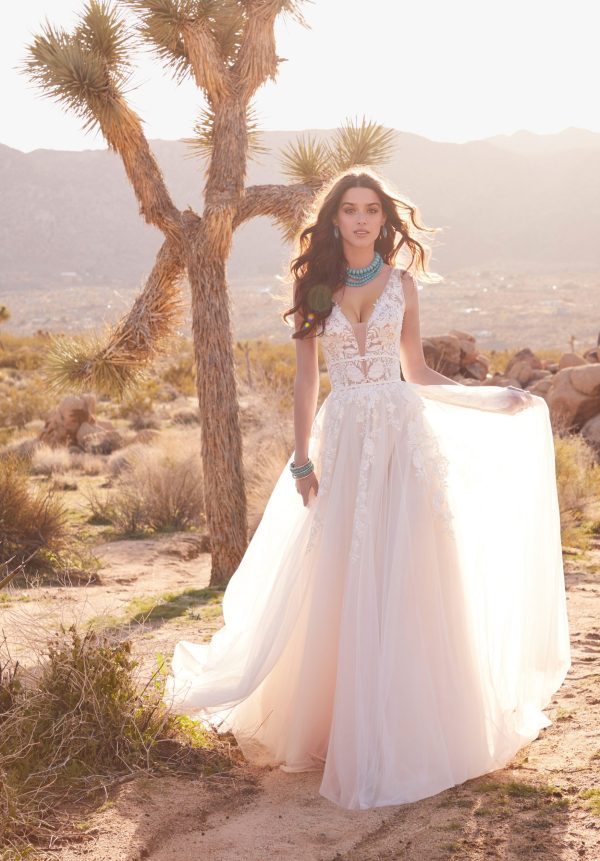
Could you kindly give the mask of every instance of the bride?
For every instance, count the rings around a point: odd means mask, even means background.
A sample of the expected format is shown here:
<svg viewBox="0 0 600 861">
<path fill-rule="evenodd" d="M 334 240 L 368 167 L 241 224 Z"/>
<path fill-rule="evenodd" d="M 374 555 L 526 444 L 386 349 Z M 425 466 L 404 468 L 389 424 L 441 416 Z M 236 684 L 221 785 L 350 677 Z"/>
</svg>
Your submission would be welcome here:
<svg viewBox="0 0 600 861">
<path fill-rule="evenodd" d="M 365 169 L 347 172 L 333 180 L 318 197 L 312 217 L 299 236 L 299 253 L 290 266 L 294 281 L 293 305 L 283 317 L 293 316 L 297 363 L 294 391 L 295 450 L 278 477 L 259 524 L 222 598 L 224 623 L 208 643 L 178 642 L 164 696 L 174 708 L 222 731 L 233 732 L 247 760 L 289 771 L 321 771 L 319 794 L 342 807 L 356 809 L 412 802 L 504 766 L 551 721 L 543 712 L 570 667 L 570 656 L 552 432 L 545 400 L 515 387 L 462 385 L 426 366 L 421 343 L 417 275 L 426 280 L 425 248 L 417 239 L 417 208 L 393 194 L 376 172 Z M 320 341 L 332 389 L 317 411 Z M 394 265 L 401 249 L 411 254 L 407 269 Z"/>
</svg>

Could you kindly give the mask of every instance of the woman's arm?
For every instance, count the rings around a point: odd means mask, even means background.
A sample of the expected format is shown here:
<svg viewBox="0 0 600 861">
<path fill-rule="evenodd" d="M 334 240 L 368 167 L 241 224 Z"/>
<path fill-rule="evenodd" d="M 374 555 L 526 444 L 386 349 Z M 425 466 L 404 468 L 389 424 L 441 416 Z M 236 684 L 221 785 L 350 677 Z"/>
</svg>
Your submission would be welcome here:
<svg viewBox="0 0 600 861">
<path fill-rule="evenodd" d="M 463 385 L 430 368 L 426 363 L 423 351 L 420 329 L 420 323 L 418 293 L 415 280 L 411 273 L 405 272 L 402 277 L 405 301 L 405 309 L 400 342 L 400 355 L 403 378 L 408 382 L 424 385 L 435 384 L 444 384 Z"/>
<path fill-rule="evenodd" d="M 296 371 L 294 383 L 294 420 L 295 448 L 293 461 L 297 465 L 303 465 L 308 459 L 308 446 L 312 424 L 315 417 L 319 388 L 318 348 L 317 337 L 311 337 L 294 339 L 296 347 Z M 318 479 L 313 471 L 304 477 L 295 479 L 296 489 L 302 496 L 304 506 L 308 504 L 311 489 L 316 494 L 318 490 Z M 294 318 L 296 330 L 301 326 L 303 319 L 299 313 L 295 311 Z"/>
</svg>

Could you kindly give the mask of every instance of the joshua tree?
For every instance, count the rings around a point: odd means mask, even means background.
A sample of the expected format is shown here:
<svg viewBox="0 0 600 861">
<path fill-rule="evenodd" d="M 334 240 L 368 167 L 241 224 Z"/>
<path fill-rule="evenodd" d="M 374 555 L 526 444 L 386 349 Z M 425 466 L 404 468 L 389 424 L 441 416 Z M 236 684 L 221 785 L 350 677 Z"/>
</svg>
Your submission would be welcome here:
<svg viewBox="0 0 600 861">
<path fill-rule="evenodd" d="M 226 268 L 235 228 L 254 216 L 269 215 L 282 229 L 283 237 L 289 240 L 300 225 L 318 189 L 334 173 L 357 164 L 377 164 L 389 159 L 394 132 L 373 123 L 345 123 L 329 144 L 303 137 L 283 151 L 283 171 L 292 181 L 287 185 L 244 186 L 248 157 L 261 150 L 250 99 L 268 78 L 275 79 L 281 58 L 276 55 L 274 24 L 278 14 L 289 13 L 306 26 L 300 12 L 301 0 L 122 0 L 135 14 L 132 26 L 113 3 L 88 0 L 72 33 L 54 28 L 48 22 L 28 47 L 23 70 L 44 92 L 81 116 L 86 129 L 100 128 L 109 148 L 120 155 L 144 219 L 164 232 L 164 241 L 146 283 L 128 315 L 102 337 L 91 340 L 55 338 L 48 357 L 49 384 L 55 389 L 90 388 L 118 396 L 137 380 L 145 365 L 158 353 L 179 314 L 181 278 L 187 276 L 191 289 L 194 350 L 200 415 L 206 513 L 212 552 L 211 584 L 225 584 L 238 565 L 247 545 L 247 515 Z M 190 144 L 206 158 L 203 215 L 176 209 L 137 116 L 126 101 L 126 85 L 132 71 L 131 50 L 136 40 L 148 44 L 179 81 L 190 75 L 204 95 L 207 105 L 198 119 Z"/>
</svg>

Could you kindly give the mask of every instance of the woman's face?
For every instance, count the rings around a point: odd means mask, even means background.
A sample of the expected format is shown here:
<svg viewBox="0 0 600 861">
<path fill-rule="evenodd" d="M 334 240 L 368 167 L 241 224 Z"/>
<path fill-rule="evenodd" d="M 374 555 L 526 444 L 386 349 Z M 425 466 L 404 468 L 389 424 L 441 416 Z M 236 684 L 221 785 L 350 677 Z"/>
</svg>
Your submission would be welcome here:
<svg viewBox="0 0 600 861">
<path fill-rule="evenodd" d="M 386 219 L 379 196 L 373 189 L 362 187 L 354 187 L 346 190 L 342 197 L 337 213 L 332 222 L 338 225 L 341 237 L 345 241 L 352 246 L 363 247 L 374 244 Z"/>
</svg>

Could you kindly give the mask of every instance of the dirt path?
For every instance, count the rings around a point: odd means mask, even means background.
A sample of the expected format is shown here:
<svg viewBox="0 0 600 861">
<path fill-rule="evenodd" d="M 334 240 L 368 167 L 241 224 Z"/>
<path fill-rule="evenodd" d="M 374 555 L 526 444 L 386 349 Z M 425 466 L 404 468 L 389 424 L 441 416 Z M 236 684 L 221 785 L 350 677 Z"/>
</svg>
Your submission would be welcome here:
<svg viewBox="0 0 600 861">
<path fill-rule="evenodd" d="M 473 780 L 416 803 L 353 812 L 339 808 L 319 794 L 320 772 L 289 774 L 277 768 L 261 770 L 246 766 L 228 777 L 205 779 L 142 777 L 120 788 L 104 810 L 87 819 L 87 841 L 61 851 L 61 861 L 89 858 L 99 861 L 132 861 L 146 857 L 155 861 L 263 861 L 270 858 L 298 861 L 372 861 L 379 858 L 418 861 L 458 858 L 486 861 L 490 859 L 561 861 L 600 858 L 600 546 L 583 560 L 565 559 L 573 664 L 565 682 L 546 711 L 554 723 L 518 754 L 509 767 Z M 186 623 L 180 619 L 145 633 L 144 649 L 167 648 L 179 638 Z"/>
</svg>

